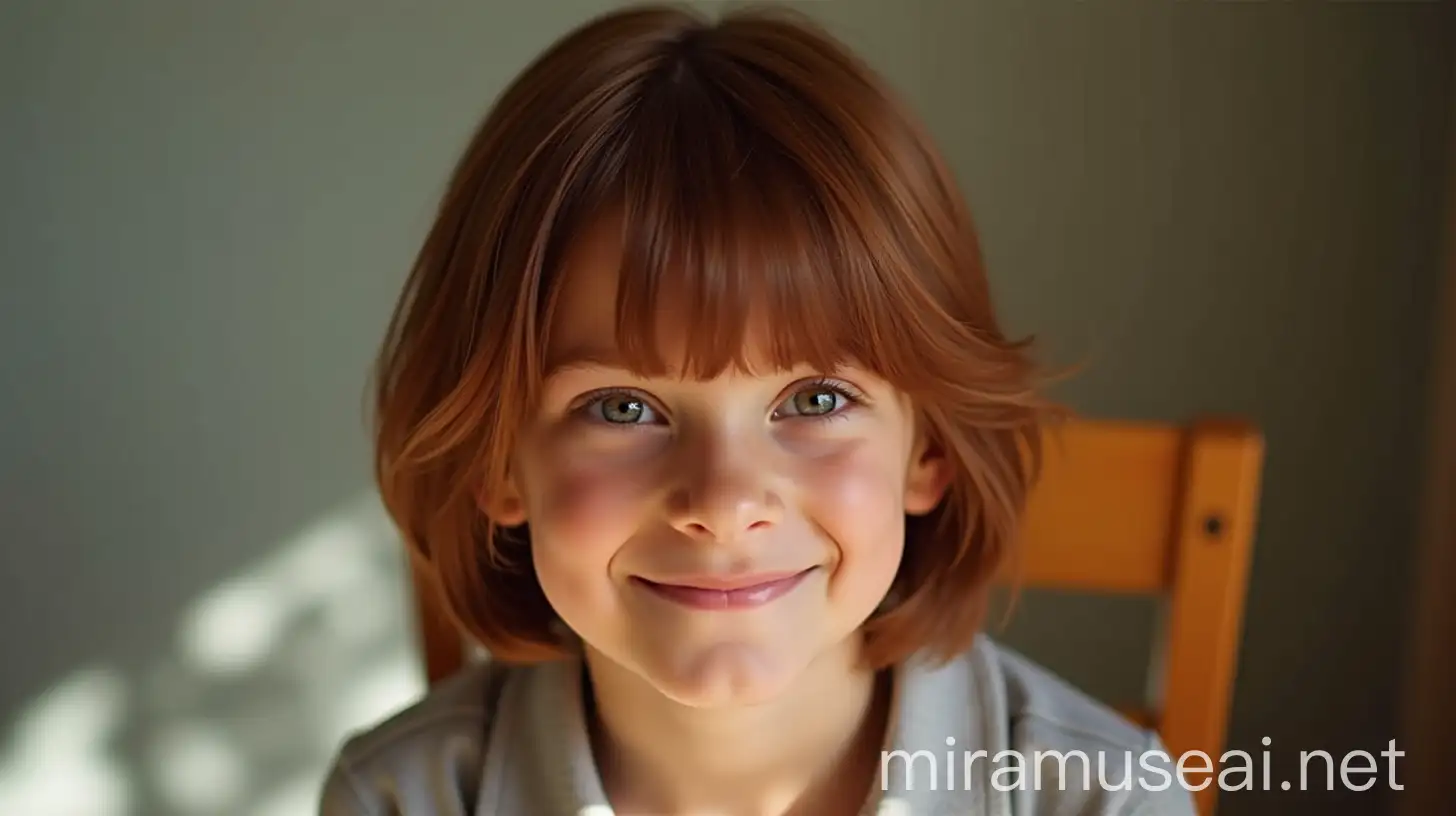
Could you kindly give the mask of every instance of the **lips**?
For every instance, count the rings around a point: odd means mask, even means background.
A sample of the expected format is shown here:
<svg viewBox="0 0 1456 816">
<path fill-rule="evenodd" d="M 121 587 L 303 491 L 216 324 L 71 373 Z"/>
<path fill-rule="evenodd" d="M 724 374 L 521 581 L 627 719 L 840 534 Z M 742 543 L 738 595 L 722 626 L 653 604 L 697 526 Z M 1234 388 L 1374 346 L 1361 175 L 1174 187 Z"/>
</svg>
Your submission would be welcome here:
<svg viewBox="0 0 1456 816">
<path fill-rule="evenodd" d="M 802 571 L 744 576 L 728 579 L 696 578 L 666 583 L 640 578 L 634 579 L 655 595 L 678 605 L 701 610 L 740 610 L 761 607 L 783 596 L 794 589 L 812 572 L 813 568 Z"/>
</svg>

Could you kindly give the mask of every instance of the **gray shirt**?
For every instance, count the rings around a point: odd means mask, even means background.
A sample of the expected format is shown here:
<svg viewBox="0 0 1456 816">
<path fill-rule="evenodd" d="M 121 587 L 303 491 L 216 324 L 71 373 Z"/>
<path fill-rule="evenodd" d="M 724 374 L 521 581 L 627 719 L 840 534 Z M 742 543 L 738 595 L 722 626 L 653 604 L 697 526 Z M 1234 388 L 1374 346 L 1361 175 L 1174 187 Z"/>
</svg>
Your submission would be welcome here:
<svg viewBox="0 0 1456 816">
<path fill-rule="evenodd" d="M 891 725 L 874 799 L 863 812 L 880 816 L 1069 816 L 1077 815 L 1194 816 L 1192 797 L 1155 734 L 1134 725 L 1024 657 L 983 637 L 967 652 L 941 667 L 913 660 L 898 668 Z M 323 786 L 321 816 L 611 816 L 589 745 L 581 693 L 581 666 L 575 660 L 521 667 L 483 662 L 438 685 L 422 701 L 347 740 Z"/>
</svg>

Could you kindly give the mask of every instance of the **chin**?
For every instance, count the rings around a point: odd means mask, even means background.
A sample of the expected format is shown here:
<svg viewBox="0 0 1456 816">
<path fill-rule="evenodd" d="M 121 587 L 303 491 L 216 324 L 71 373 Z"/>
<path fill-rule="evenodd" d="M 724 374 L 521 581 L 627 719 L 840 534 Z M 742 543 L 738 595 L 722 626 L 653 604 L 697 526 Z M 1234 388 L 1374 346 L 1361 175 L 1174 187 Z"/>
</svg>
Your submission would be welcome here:
<svg viewBox="0 0 1456 816">
<path fill-rule="evenodd" d="M 802 659 L 789 659 L 785 649 L 753 644 L 732 643 L 694 649 L 685 654 L 666 656 L 651 669 L 643 672 L 646 680 L 665 696 L 684 706 L 703 709 L 751 706 L 770 702 L 784 695 L 805 673 L 806 665 Z"/>
</svg>

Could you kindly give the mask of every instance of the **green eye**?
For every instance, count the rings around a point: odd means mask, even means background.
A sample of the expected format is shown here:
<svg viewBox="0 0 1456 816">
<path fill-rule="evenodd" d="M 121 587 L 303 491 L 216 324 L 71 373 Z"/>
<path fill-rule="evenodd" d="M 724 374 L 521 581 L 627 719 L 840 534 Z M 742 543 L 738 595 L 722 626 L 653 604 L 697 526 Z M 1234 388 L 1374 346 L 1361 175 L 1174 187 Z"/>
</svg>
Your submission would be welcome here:
<svg viewBox="0 0 1456 816">
<path fill-rule="evenodd" d="M 794 395 L 792 400 L 796 415 L 815 416 L 831 413 L 837 406 L 839 395 L 831 389 L 820 389 L 804 391 Z"/>
<path fill-rule="evenodd" d="M 634 396 L 624 394 L 605 397 L 598 402 L 596 411 L 604 421 L 613 424 L 640 424 L 646 416 L 650 422 L 653 415 L 651 408 L 642 400 Z"/>
<path fill-rule="evenodd" d="M 828 382 L 813 382 L 806 385 L 783 402 L 775 412 L 776 418 L 827 418 L 839 415 L 850 406 L 860 401 L 847 387 Z"/>
</svg>

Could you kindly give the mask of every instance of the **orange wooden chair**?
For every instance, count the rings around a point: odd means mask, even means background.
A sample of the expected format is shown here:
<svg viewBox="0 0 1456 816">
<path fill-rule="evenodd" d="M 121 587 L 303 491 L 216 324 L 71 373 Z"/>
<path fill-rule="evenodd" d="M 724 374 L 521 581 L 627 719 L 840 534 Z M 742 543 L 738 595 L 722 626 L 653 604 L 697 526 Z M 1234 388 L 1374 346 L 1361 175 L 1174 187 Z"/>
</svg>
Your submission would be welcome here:
<svg viewBox="0 0 1456 816">
<path fill-rule="evenodd" d="M 1155 634 L 1162 647 L 1149 668 L 1155 698 L 1121 708 L 1130 718 L 1157 730 L 1172 755 L 1200 750 L 1216 768 L 1214 774 L 1201 774 L 1204 762 L 1190 763 L 1190 784 L 1210 783 L 1195 795 L 1202 816 L 1213 815 L 1217 796 L 1217 763 L 1225 748 L 1226 729 L 1239 650 L 1245 594 L 1262 475 L 1263 439 L 1257 429 L 1236 421 L 1203 421 L 1187 425 L 1073 420 L 1049 435 L 1044 474 L 1029 501 L 1023 534 L 1023 557 L 1015 573 L 1022 586 L 1079 592 L 1154 595 L 1166 600 L 1165 630 Z"/>
<path fill-rule="evenodd" d="M 1256 429 L 1238 422 L 1210 421 L 1186 425 L 1076 420 L 1048 432 L 1044 473 L 1028 503 L 1021 559 L 1013 576 L 1022 587 L 1162 596 L 1168 603 L 1162 653 L 1149 668 L 1160 698 L 1122 707 L 1127 716 L 1157 730 L 1173 755 L 1199 750 L 1216 764 L 1223 751 L 1241 633 L 1245 591 L 1262 471 L 1263 441 Z M 444 617 L 425 571 L 413 571 L 426 675 L 431 684 L 461 668 L 470 653 Z M 1189 779 L 1210 784 L 1196 795 L 1201 814 L 1212 816 L 1217 792 L 1216 774 Z"/>
</svg>

